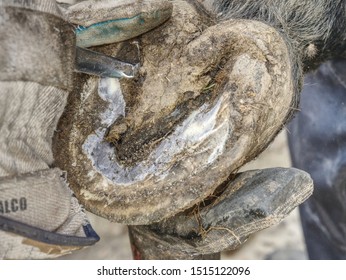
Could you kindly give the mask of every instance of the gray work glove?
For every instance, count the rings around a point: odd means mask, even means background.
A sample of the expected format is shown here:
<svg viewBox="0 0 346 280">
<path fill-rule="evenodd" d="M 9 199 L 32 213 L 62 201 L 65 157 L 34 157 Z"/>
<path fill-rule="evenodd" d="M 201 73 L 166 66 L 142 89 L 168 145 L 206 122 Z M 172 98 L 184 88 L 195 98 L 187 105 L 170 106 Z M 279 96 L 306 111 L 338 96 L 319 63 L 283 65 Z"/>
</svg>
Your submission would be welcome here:
<svg viewBox="0 0 346 280">
<path fill-rule="evenodd" d="M 66 104 L 68 93 L 73 88 L 73 73 L 74 69 L 96 74 L 108 68 L 117 75 L 131 65 L 79 48 L 75 51 L 76 43 L 80 48 L 120 41 L 135 36 L 153 28 L 169 18 L 171 11 L 170 6 L 160 1 L 144 1 L 139 3 L 133 0 L 121 2 L 97 1 L 83 1 L 75 5 L 62 5 L 58 8 L 55 1 L 40 1 L 22 2 L 9 0 L 0 2 L 0 62 L 1 66 L 0 77 L 0 231 L 0 258 L 52 258 L 95 243 L 100 239 L 90 225 L 84 212 L 69 187 L 67 180 L 68 175 L 59 168 L 53 168 L 52 138 L 58 122 Z M 165 11 L 161 17 L 152 11 L 157 9 Z M 117 19 L 131 18 L 124 24 Z M 75 66 L 75 53 L 78 57 Z M 74 38 L 77 32 L 77 44 Z M 117 69 L 118 65 L 125 68 Z M 115 63 L 107 66 L 108 62 Z"/>
<path fill-rule="evenodd" d="M 70 189 L 66 180 L 67 174 L 58 168 L 52 168 L 53 158 L 51 149 L 52 137 L 59 119 L 64 109 L 69 91 L 72 89 L 75 51 L 75 37 L 73 27 L 63 19 L 54 1 L 0 1 L 0 10 L 0 122 L 0 259 L 52 258 L 95 243 L 100 239 L 91 227 L 83 210 Z"/>
</svg>

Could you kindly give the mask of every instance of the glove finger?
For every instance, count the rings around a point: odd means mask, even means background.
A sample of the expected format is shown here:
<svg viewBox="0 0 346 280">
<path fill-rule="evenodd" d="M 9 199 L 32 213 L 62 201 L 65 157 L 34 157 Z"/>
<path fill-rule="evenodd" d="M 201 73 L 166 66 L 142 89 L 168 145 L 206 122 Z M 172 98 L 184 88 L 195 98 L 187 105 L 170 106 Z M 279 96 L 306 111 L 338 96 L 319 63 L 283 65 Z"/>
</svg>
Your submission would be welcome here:
<svg viewBox="0 0 346 280">
<path fill-rule="evenodd" d="M 76 32 L 77 40 L 76 42 L 78 47 L 87 47 L 113 43 L 123 41 L 135 37 L 152 29 L 169 19 L 172 13 L 172 5 L 169 1 L 163 0 L 153 0 L 137 1 L 133 0 L 117 1 L 102 0 L 104 1 L 91 0 L 81 2 L 71 6 L 64 6 L 63 11 L 68 21 L 77 25 Z"/>
</svg>

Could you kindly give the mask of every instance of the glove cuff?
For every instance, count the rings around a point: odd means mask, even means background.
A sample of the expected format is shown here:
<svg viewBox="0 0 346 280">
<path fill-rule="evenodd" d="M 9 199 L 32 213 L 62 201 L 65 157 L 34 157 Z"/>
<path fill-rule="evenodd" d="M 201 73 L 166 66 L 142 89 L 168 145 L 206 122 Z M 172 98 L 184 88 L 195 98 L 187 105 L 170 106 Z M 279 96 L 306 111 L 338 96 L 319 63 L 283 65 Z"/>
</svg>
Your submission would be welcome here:
<svg viewBox="0 0 346 280">
<path fill-rule="evenodd" d="M 0 258 L 41 258 L 56 257 L 85 246 L 91 245 L 97 242 L 99 238 L 90 225 L 84 212 L 68 187 L 65 177 L 65 173 L 56 168 L 37 172 L 25 174 L 17 177 L 3 177 L 0 181 L 0 236 L 2 241 L 0 244 Z M 15 245 L 20 239 L 24 247 L 30 246 L 31 250 L 21 248 L 19 252 L 8 248 L 15 248 Z"/>
</svg>

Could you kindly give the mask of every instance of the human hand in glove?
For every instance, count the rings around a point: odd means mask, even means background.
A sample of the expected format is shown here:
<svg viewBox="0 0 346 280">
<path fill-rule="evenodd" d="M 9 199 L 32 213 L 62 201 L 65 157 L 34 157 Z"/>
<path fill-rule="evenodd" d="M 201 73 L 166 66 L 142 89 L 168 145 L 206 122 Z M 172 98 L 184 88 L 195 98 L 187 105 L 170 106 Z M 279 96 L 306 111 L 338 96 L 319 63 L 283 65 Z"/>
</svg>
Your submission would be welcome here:
<svg viewBox="0 0 346 280">
<path fill-rule="evenodd" d="M 94 34 L 92 40 L 98 40 L 96 44 L 108 43 L 105 38 L 109 39 L 112 32 L 108 31 L 107 36 L 102 36 L 110 29 L 109 25 L 104 28 L 103 22 L 109 23 L 117 20 L 120 15 L 136 16 L 138 20 L 147 20 L 138 28 L 138 22 L 122 22 L 122 35 L 116 34 L 110 40 L 119 41 L 144 32 L 163 22 L 159 14 L 156 18 L 148 17 L 149 6 L 133 5 L 136 1 L 129 1 L 124 9 L 118 5 L 108 14 L 99 14 L 93 17 L 93 13 L 99 9 L 85 10 L 85 6 L 72 6 L 62 11 L 67 14 L 62 14 L 54 1 L 0 1 L 0 8 L 0 175 L 0 258 L 20 259 L 27 258 L 52 258 L 95 243 L 99 238 L 90 225 L 84 212 L 69 187 L 67 180 L 69 174 L 58 168 L 53 168 L 54 160 L 51 148 L 53 135 L 58 121 L 64 109 L 69 92 L 73 87 L 73 79 L 75 64 L 75 29 L 67 20 L 74 18 L 68 14 L 70 8 L 78 15 L 89 16 L 97 19 L 83 27 L 85 31 L 91 29 L 95 32 L 100 31 L 100 35 Z M 85 39 L 77 37 L 77 43 L 85 47 L 95 45 L 88 42 L 83 44 Z M 145 7 L 147 14 L 141 15 Z M 101 6 L 105 1 L 97 1 Z M 85 1 L 94 5 L 93 1 Z M 83 28 L 79 25 L 78 30 Z"/>
</svg>

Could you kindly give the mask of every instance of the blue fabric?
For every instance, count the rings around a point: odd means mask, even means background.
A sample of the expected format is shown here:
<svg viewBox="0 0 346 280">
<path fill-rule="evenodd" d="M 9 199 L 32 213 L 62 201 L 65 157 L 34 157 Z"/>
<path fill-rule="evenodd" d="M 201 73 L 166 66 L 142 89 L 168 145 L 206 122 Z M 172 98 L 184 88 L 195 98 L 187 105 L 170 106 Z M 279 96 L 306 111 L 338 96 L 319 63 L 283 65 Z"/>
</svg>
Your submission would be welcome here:
<svg viewBox="0 0 346 280">
<path fill-rule="evenodd" d="M 293 166 L 308 172 L 314 180 L 315 190 L 313 196 L 300 207 L 300 212 L 305 239 L 310 259 L 346 259 L 346 60 L 340 59 L 327 62 L 320 67 L 317 71 L 306 76 L 305 83 L 301 96 L 301 110 L 289 125 L 288 139 Z"/>
</svg>

